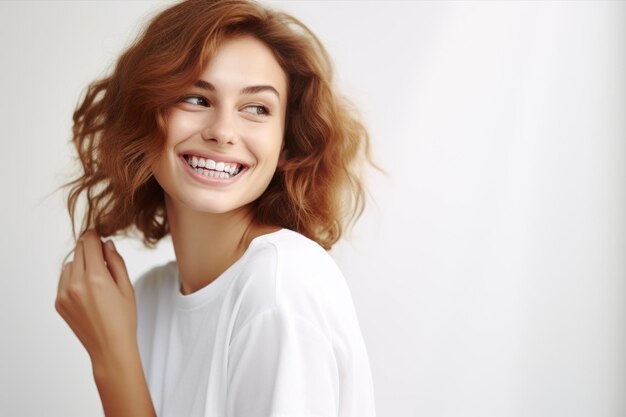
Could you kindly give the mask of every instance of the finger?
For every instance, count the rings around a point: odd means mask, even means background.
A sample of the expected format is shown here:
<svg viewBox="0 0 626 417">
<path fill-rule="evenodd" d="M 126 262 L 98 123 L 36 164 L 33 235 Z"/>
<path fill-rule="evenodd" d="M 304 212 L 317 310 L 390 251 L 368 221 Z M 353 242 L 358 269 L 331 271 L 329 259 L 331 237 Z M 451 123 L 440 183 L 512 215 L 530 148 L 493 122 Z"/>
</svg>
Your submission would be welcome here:
<svg viewBox="0 0 626 417">
<path fill-rule="evenodd" d="M 63 265 L 59 279 L 57 290 L 57 294 L 61 292 L 63 289 L 67 287 L 67 283 L 68 283 L 71 270 L 71 266 L 72 262 L 71 260 Z"/>
<path fill-rule="evenodd" d="M 109 269 L 120 289 L 125 292 L 132 289 L 132 284 L 130 281 L 124 259 L 121 256 L 117 251 L 112 240 L 109 240 L 104 244 L 105 256 Z"/>
<path fill-rule="evenodd" d="M 66 319 L 65 310 L 66 306 L 64 301 L 69 283 L 70 276 L 72 267 L 72 260 L 63 265 L 58 284 L 57 291 L 57 295 L 55 301 L 55 307 L 56 311 Z"/>
<path fill-rule="evenodd" d="M 75 248 L 73 261 L 71 263 L 71 270 L 70 272 L 71 276 L 77 276 L 77 274 L 82 276 L 85 270 L 84 247 L 82 243 L 82 239 L 79 239 L 77 243 Z"/>
<path fill-rule="evenodd" d="M 83 242 L 84 247 L 85 269 L 86 273 L 101 272 L 106 269 L 105 262 L 102 251 L 102 242 L 99 235 L 92 228 L 85 233 L 81 239 Z"/>
</svg>

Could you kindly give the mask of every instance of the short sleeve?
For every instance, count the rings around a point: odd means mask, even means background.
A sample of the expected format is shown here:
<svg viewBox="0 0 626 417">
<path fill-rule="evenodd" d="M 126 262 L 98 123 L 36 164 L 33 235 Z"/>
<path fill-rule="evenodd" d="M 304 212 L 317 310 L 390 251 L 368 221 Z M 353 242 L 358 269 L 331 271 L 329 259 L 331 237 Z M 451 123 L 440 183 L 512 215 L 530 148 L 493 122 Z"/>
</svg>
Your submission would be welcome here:
<svg viewBox="0 0 626 417">
<path fill-rule="evenodd" d="M 227 417 L 329 417 L 338 415 L 339 387 L 338 366 L 329 340 L 316 325 L 304 318 L 286 312 L 278 308 L 272 308 L 257 315 L 244 325 L 233 337 L 230 344 L 228 363 Z"/>
</svg>

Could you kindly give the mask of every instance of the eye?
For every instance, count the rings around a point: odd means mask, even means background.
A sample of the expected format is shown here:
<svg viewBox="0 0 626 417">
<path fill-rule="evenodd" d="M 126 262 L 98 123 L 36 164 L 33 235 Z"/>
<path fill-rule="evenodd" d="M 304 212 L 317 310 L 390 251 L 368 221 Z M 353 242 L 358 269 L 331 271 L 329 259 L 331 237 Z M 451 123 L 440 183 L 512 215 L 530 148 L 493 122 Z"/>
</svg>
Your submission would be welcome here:
<svg viewBox="0 0 626 417">
<path fill-rule="evenodd" d="M 265 106 L 261 105 L 249 105 L 244 108 L 244 111 L 258 116 L 267 116 L 271 113 L 269 113 L 269 109 Z"/>
<path fill-rule="evenodd" d="M 187 97 L 183 97 L 178 100 L 179 103 L 188 103 L 193 105 L 197 105 L 207 107 L 211 106 L 210 105 L 207 99 L 201 96 L 185 96 Z"/>
</svg>

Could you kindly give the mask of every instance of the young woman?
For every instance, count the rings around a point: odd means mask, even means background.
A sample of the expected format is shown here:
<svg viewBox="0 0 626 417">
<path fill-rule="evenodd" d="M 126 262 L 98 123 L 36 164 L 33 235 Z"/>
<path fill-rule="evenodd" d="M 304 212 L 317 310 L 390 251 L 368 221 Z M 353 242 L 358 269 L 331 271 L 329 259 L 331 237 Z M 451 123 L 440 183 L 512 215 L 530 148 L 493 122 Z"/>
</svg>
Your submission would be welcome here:
<svg viewBox="0 0 626 417">
<path fill-rule="evenodd" d="M 106 417 L 133 416 L 187 417 L 202 416 L 374 416 L 374 397 L 368 358 L 348 287 L 340 271 L 326 251 L 341 237 L 344 226 L 363 211 L 363 191 L 358 173 L 361 161 L 368 160 L 368 132 L 333 88 L 330 60 L 317 38 L 299 20 L 248 1 L 191 0 L 176 4 L 155 17 L 140 38 L 120 57 L 111 75 L 92 84 L 74 115 L 73 139 L 85 173 L 73 181 L 67 204 L 73 224 L 78 197 L 85 191 L 88 205 L 72 260 L 63 266 L 55 306 L 90 354 L 95 379 Z M 99 237 L 125 233 L 138 230 L 148 247 L 171 234 L 176 260 L 149 270 L 132 286 L 123 260 L 110 239 L 103 245 Z"/>
</svg>

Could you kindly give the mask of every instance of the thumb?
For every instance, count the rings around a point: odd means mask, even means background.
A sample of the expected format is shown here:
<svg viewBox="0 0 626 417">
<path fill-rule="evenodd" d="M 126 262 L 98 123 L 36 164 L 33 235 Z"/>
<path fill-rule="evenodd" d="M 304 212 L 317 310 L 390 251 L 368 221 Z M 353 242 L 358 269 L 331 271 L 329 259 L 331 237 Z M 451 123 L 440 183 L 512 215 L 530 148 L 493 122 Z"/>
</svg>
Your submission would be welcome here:
<svg viewBox="0 0 626 417">
<path fill-rule="evenodd" d="M 109 240 L 104 243 L 105 248 L 104 252 L 107 264 L 112 275 L 119 288 L 125 293 L 132 292 L 132 284 L 128 275 L 126 266 L 124 260 L 119 253 L 118 253 L 112 240 Z"/>
</svg>

